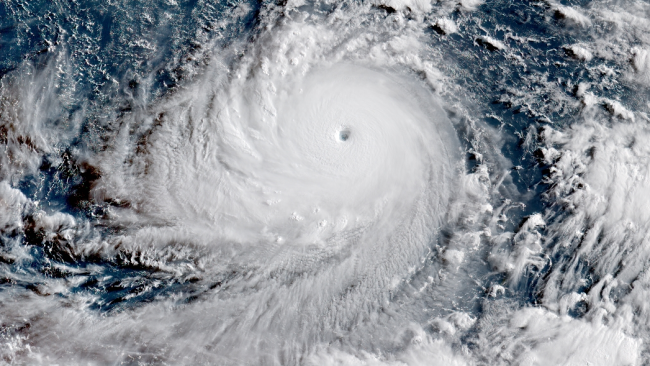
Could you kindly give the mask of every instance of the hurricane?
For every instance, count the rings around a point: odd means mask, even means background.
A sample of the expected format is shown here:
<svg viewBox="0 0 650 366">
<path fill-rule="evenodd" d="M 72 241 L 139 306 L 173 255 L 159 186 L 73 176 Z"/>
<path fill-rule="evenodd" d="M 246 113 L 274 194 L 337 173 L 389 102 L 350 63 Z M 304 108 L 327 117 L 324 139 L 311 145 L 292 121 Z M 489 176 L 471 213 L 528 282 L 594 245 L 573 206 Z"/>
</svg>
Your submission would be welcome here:
<svg viewBox="0 0 650 366">
<path fill-rule="evenodd" d="M 650 362 L 649 192 L 650 5 L 636 0 L 510 2 L 473 0 L 346 0 L 232 1 L 204 0 L 128 1 L 63 0 L 45 1 L 5 0 L 0 7 L 0 365 L 642 365 Z"/>
</svg>

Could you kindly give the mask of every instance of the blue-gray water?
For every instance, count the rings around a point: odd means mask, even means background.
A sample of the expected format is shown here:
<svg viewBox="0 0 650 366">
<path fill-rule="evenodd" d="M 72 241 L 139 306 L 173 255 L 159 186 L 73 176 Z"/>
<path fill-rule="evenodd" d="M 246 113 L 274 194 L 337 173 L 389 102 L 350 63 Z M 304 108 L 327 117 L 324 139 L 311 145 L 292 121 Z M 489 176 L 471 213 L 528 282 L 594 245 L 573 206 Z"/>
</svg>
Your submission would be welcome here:
<svg viewBox="0 0 650 366">
<path fill-rule="evenodd" d="M 0 362 L 5 364 L 476 365 L 641 365 L 649 362 L 646 346 L 650 329 L 649 289 L 650 157 L 648 124 L 650 75 L 650 5 L 638 0 L 545 2 L 419 1 L 228 2 L 198 1 L 5 1 L 0 6 Z"/>
</svg>

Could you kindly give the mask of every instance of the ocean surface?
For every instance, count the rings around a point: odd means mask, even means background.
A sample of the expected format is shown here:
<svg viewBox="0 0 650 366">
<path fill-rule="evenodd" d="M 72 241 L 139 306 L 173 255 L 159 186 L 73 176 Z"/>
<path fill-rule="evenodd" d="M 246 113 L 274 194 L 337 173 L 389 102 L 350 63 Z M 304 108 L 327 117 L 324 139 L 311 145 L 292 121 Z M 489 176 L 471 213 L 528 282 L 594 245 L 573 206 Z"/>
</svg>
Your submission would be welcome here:
<svg viewBox="0 0 650 366">
<path fill-rule="evenodd" d="M 637 0 L 552 1 L 417 0 L 319 1 L 103 0 L 4 0 L 0 2 L 0 365 L 417 365 L 648 365 L 650 356 L 650 2 Z"/>
</svg>

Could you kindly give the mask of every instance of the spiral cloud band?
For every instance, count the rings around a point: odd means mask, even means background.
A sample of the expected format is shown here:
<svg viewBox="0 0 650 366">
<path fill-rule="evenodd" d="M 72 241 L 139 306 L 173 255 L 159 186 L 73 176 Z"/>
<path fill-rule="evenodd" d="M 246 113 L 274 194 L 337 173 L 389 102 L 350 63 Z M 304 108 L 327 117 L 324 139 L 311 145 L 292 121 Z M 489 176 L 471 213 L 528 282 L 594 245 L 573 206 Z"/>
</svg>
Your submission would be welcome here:
<svg viewBox="0 0 650 366">
<path fill-rule="evenodd" d="M 274 329 L 284 330 L 279 345 L 262 347 L 259 351 L 303 347 L 306 339 L 332 340 L 334 329 L 350 327 L 359 313 L 354 309 L 382 307 L 390 290 L 396 287 L 409 269 L 417 265 L 437 239 L 452 196 L 452 186 L 458 178 L 460 147 L 451 124 L 433 94 L 411 76 L 341 62 L 291 76 L 260 72 L 232 78 L 225 92 L 206 83 L 205 95 L 197 98 L 195 89 L 188 96 L 180 94 L 161 107 L 151 132 L 137 143 L 136 153 L 129 153 L 125 170 L 105 174 L 93 188 L 94 196 L 122 204 L 111 211 L 111 223 L 133 227 L 146 226 L 119 240 L 118 247 L 155 252 L 175 243 L 200 246 L 209 259 L 203 276 L 219 283 L 219 290 L 209 300 L 214 327 L 228 327 L 214 344 L 230 354 L 251 347 L 250 336 L 265 344 Z M 102 161 L 103 171 L 111 169 L 115 156 Z M 242 321 L 242 310 L 250 320 Z"/>
</svg>

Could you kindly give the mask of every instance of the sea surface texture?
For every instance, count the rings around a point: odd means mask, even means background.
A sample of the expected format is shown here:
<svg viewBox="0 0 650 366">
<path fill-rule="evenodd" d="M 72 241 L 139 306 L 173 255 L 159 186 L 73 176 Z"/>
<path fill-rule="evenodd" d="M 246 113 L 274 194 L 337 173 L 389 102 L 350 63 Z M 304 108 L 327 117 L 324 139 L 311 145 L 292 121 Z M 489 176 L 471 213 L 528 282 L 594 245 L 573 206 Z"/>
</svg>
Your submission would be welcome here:
<svg viewBox="0 0 650 366">
<path fill-rule="evenodd" d="M 545 1 L 402 0 L 0 0 L 0 365 L 422 365 L 625 366 L 650 365 L 650 2 L 640 0 Z"/>
</svg>

